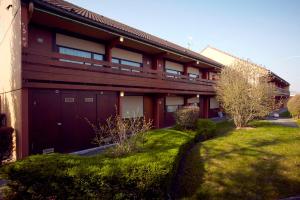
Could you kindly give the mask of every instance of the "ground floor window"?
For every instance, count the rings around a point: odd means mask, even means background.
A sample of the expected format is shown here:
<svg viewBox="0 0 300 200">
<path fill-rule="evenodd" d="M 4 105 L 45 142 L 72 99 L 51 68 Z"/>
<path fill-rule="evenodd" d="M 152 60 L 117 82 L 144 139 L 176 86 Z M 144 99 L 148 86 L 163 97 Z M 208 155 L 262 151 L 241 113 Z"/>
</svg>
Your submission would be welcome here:
<svg viewBox="0 0 300 200">
<path fill-rule="evenodd" d="M 121 114 L 122 118 L 130 118 L 143 117 L 143 96 L 125 96 L 121 98 Z"/>
<path fill-rule="evenodd" d="M 210 109 L 216 109 L 220 107 L 219 104 L 219 103 L 215 97 L 211 97 L 210 100 Z"/>
<path fill-rule="evenodd" d="M 171 112 L 175 112 L 184 105 L 184 98 L 182 97 L 166 97 L 166 112 L 173 113 Z"/>
</svg>

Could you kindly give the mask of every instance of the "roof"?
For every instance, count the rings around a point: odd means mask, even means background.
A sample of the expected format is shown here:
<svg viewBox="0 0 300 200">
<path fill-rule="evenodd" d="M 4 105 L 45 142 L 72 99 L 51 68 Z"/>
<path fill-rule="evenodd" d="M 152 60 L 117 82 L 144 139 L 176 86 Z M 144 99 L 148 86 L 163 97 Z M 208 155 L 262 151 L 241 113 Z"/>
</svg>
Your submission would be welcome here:
<svg viewBox="0 0 300 200">
<path fill-rule="evenodd" d="M 264 69 L 268 71 L 268 73 L 282 81 L 289 85 L 291 85 L 288 82 L 273 72 L 265 67 L 255 63 L 249 60 L 242 59 L 229 53 L 222 50 L 216 48 L 209 45 L 207 47 L 203 49 L 200 53 L 202 53 L 207 49 L 212 49 L 219 52 L 231 57 L 236 58 L 234 59 L 245 61 L 251 63 L 251 64 L 256 66 L 257 67 Z"/>
<path fill-rule="evenodd" d="M 191 58 L 197 60 L 205 62 L 213 65 L 217 67 L 223 67 L 223 65 L 198 53 L 185 48 L 173 43 L 150 34 L 134 28 L 119 22 L 103 16 L 63 0 L 32 0 L 35 4 L 41 7 L 53 10 L 62 12 L 72 17 L 80 17 L 81 21 L 86 20 L 86 22 L 93 22 L 99 25 L 121 34 L 127 34 L 128 37 L 133 37 L 133 39 L 137 39 L 162 48 L 167 50 L 172 51 Z"/>
</svg>

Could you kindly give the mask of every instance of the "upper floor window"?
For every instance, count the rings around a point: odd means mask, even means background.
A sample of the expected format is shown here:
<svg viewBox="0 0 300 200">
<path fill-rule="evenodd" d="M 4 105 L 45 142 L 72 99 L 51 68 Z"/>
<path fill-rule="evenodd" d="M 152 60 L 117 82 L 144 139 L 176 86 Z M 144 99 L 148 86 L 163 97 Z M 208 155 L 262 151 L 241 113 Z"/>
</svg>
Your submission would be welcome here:
<svg viewBox="0 0 300 200">
<path fill-rule="evenodd" d="M 190 73 L 189 74 L 188 73 L 189 77 L 194 79 L 199 78 L 199 75 Z"/>
<path fill-rule="evenodd" d="M 181 73 L 183 72 L 172 69 L 166 69 L 166 72 L 170 74 L 181 75 L 183 74 Z M 169 75 L 167 76 L 169 77 L 173 77 L 175 76 Z"/>
<path fill-rule="evenodd" d="M 175 78 L 178 76 L 175 76 L 176 75 L 182 75 L 183 73 L 183 65 L 179 63 L 166 60 L 165 63 L 165 72 L 169 73 L 166 76 L 168 77 Z M 171 74 L 174 74 L 174 76 L 173 75 Z"/>
<path fill-rule="evenodd" d="M 209 72 L 209 80 L 218 80 L 218 74 L 214 72 Z"/>
<path fill-rule="evenodd" d="M 142 67 L 142 63 L 140 63 L 136 62 L 123 59 L 117 58 L 112 58 L 112 62 L 114 63 L 126 65 L 134 67 L 138 67 L 138 68 Z M 122 68 L 120 69 L 126 71 L 141 72 L 138 70 L 131 70 L 127 68 Z M 112 67 L 117 69 L 119 68 L 117 67 Z"/>
<path fill-rule="evenodd" d="M 66 47 L 60 46 L 58 47 L 59 53 L 68 55 L 80 57 L 85 58 L 93 59 L 102 61 L 104 57 L 102 54 L 95 53 L 82 50 Z M 60 61 L 69 62 L 78 64 L 82 64 L 91 65 L 91 63 L 77 61 L 66 59 L 60 59 Z M 100 66 L 102 65 L 94 64 L 96 66 Z"/>
</svg>

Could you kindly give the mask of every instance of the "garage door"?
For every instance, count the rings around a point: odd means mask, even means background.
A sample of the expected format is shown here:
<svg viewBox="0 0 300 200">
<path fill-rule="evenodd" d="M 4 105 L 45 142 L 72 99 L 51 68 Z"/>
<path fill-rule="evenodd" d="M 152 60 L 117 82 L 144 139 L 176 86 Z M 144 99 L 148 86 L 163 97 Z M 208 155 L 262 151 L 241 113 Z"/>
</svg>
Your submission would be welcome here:
<svg viewBox="0 0 300 200">
<path fill-rule="evenodd" d="M 29 133 L 30 137 L 30 150 L 31 154 L 47 152 L 70 152 L 89 148 L 94 146 L 91 142 L 94 136 L 94 132 L 85 119 L 86 118 L 95 124 L 99 118 L 103 123 L 104 118 L 114 114 L 116 99 L 116 94 L 106 95 L 99 94 L 99 92 L 72 91 L 65 90 L 61 91 L 57 90 L 31 90 L 29 103 L 30 115 L 29 121 L 30 121 Z"/>
</svg>

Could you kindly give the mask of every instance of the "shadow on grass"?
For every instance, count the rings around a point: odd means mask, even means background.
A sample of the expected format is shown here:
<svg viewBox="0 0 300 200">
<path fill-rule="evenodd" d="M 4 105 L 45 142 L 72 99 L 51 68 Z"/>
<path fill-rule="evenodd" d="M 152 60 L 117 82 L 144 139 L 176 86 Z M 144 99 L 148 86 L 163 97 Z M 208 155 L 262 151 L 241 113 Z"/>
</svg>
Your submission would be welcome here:
<svg viewBox="0 0 300 200">
<path fill-rule="evenodd" d="M 197 199 L 258 199 L 266 200 L 269 199 L 277 199 L 296 195 L 300 193 L 300 181 L 284 175 L 286 171 L 291 170 L 284 167 L 280 162 L 284 157 L 264 151 L 256 150 L 250 148 L 236 147 L 233 151 L 222 153 L 216 156 L 205 159 L 205 162 L 219 169 L 213 172 L 213 174 L 209 175 L 208 182 L 204 183 L 203 178 L 198 181 L 198 189 L 196 193 Z M 240 165 L 240 169 L 236 167 L 231 170 L 225 169 L 229 166 L 222 166 L 222 163 L 216 162 L 215 158 L 232 159 L 230 154 L 235 154 L 235 156 L 243 156 L 254 157 L 256 160 L 245 165 Z M 196 194 L 194 193 L 189 195 L 192 196 Z M 202 176 L 205 172 L 203 170 Z"/>
<path fill-rule="evenodd" d="M 191 198 L 192 195 L 196 193 L 198 188 L 199 188 L 199 183 L 203 182 L 203 177 L 205 173 L 204 164 L 205 161 L 202 158 L 199 153 L 202 147 L 200 142 L 191 149 L 184 161 L 184 163 L 182 167 L 180 176 L 178 179 L 178 184 L 177 188 L 178 188 L 175 198 Z M 213 138 L 223 137 L 228 134 L 233 130 L 235 129 L 233 122 L 223 121 L 225 122 L 221 122 L 217 123 L 216 136 Z"/>
<path fill-rule="evenodd" d="M 300 142 L 300 137 L 294 137 L 292 138 L 282 138 L 252 139 L 246 142 L 241 143 L 234 141 L 224 141 L 220 143 L 214 141 L 209 145 L 205 145 L 200 143 L 193 148 L 187 158 L 184 167 L 184 172 L 179 182 L 180 191 L 178 193 L 178 198 L 187 199 L 275 199 L 284 198 L 300 194 L 300 181 L 299 174 L 300 166 L 296 166 L 291 169 L 287 168 L 285 164 L 286 158 L 284 154 L 280 154 L 272 149 L 283 144 L 286 146 L 296 142 Z M 266 128 L 275 126 L 266 122 L 257 122 L 252 124 L 252 126 Z M 218 137 L 228 136 L 229 132 L 234 128 L 230 127 L 225 132 L 221 133 Z M 292 151 L 288 149 L 280 149 L 280 151 Z M 288 162 L 298 162 L 295 160 L 288 160 Z M 294 170 L 299 172 L 292 172 Z"/>
</svg>

